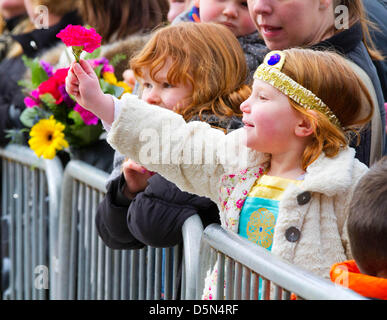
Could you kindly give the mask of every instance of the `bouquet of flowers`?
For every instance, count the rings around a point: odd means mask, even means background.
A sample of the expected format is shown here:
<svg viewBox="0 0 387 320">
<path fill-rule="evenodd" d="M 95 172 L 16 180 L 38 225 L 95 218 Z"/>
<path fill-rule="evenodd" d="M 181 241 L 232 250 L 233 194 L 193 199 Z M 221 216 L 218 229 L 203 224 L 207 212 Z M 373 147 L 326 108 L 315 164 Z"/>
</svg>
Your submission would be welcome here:
<svg viewBox="0 0 387 320">
<path fill-rule="evenodd" d="M 31 82 L 20 83 L 27 89 L 28 93 L 24 101 L 26 106 L 20 117 L 21 122 L 28 128 L 30 138 L 28 142 L 31 149 L 40 157 L 51 159 L 55 157 L 57 151 L 71 147 L 80 148 L 94 143 L 98 140 L 103 131 L 102 125 L 98 118 L 78 104 L 65 90 L 65 81 L 69 68 L 65 68 L 54 70 L 52 66 L 43 61 L 34 60 L 23 57 L 25 64 L 31 71 Z M 110 62 L 104 57 L 99 58 L 100 52 L 100 36 L 92 29 L 87 29 L 83 27 L 69 25 L 58 34 L 67 45 L 73 46 L 74 54 L 78 60 L 80 53 L 84 50 L 90 52 L 85 57 L 91 64 L 99 79 L 102 90 L 119 98 L 124 93 L 132 91 L 126 83 L 117 81 L 114 72 L 114 64 L 125 57 L 116 57 Z"/>
</svg>

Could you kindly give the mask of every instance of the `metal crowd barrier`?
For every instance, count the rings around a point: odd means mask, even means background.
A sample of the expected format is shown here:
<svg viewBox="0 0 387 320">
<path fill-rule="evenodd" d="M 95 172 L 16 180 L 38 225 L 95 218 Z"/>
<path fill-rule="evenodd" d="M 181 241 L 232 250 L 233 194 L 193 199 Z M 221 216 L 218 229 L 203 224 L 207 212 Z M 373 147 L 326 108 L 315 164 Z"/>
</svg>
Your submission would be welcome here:
<svg viewBox="0 0 387 320">
<path fill-rule="evenodd" d="M 60 193 L 63 171 L 62 165 L 59 159 L 47 160 L 40 159 L 27 147 L 16 145 L 9 145 L 4 149 L 0 149 L 2 173 L 2 191 L 1 216 L 3 247 L 2 257 L 3 263 L 9 261 L 8 267 L 4 266 L 5 275 L 9 280 L 9 286 L 3 289 L 3 299 L 22 300 L 28 300 L 49 299 L 52 291 L 46 288 L 55 289 L 54 273 L 57 257 L 57 240 Z"/>
<path fill-rule="evenodd" d="M 212 224 L 205 229 L 201 241 L 199 269 L 196 299 L 201 299 L 208 270 L 211 270 L 217 264 L 216 298 L 220 300 L 226 299 L 237 300 L 289 300 L 293 292 L 298 299 L 313 300 L 364 300 L 365 298 L 350 290 L 332 283 L 326 279 L 320 278 L 295 266 L 291 265 L 276 257 L 266 250 L 234 233 L 229 232 L 218 225 Z M 259 286 L 260 280 L 263 285 Z"/>
<path fill-rule="evenodd" d="M 106 247 L 98 235 L 95 226 L 95 213 L 106 192 L 105 186 L 108 175 L 104 172 L 80 161 L 70 161 L 64 173 L 60 159 L 48 160 L 38 159 L 31 150 L 24 146 L 10 145 L 0 151 L 2 174 L 1 230 L 2 238 L 6 240 L 1 259 L 8 258 L 9 286 L 3 290 L 2 298 L 16 300 L 40 299 L 111 300 L 128 299 L 167 300 L 177 298 L 179 291 L 181 299 L 201 299 L 207 273 L 216 263 L 218 269 L 216 295 L 219 299 L 254 300 L 259 299 L 288 300 L 293 292 L 298 298 L 324 300 L 357 300 L 366 299 L 352 291 L 334 284 L 287 263 L 251 242 L 214 224 L 204 230 L 200 219 L 197 215 L 188 219 L 183 226 L 183 245 L 170 248 L 154 248 L 149 246 L 139 250 L 113 250 Z M 181 267 L 181 289 L 178 282 Z"/>
<path fill-rule="evenodd" d="M 196 276 L 201 233 L 203 228 L 199 217 L 195 216 L 187 220 L 183 228 L 184 248 L 178 246 L 171 248 L 159 248 L 147 247 L 137 250 L 112 250 L 105 245 L 98 235 L 95 225 L 95 216 L 98 205 L 102 200 L 106 192 L 105 186 L 108 175 L 104 172 L 80 161 L 70 161 L 65 170 L 63 182 L 60 212 L 59 246 L 59 270 L 57 290 L 54 299 L 87 300 L 145 300 L 172 299 L 177 297 L 178 287 L 177 283 L 179 264 L 183 260 L 183 266 L 181 292 L 181 299 L 191 299 L 195 297 L 196 289 Z"/>
</svg>

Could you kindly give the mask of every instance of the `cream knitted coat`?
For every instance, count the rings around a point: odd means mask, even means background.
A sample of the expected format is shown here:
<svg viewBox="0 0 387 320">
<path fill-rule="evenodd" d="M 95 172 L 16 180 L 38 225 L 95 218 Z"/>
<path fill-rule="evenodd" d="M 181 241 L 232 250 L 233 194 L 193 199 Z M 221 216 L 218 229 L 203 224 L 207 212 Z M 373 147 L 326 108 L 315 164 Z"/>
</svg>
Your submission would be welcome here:
<svg viewBox="0 0 387 320">
<path fill-rule="evenodd" d="M 268 156 L 251 150 L 243 146 L 244 129 L 238 129 L 227 135 L 203 122 L 191 122 L 187 124 L 182 117 L 170 111 L 148 104 L 132 95 L 126 94 L 119 102 L 119 111 L 108 135 L 108 142 L 119 152 L 144 165 L 150 170 L 156 171 L 185 191 L 208 197 L 217 203 L 220 209 L 222 226 L 237 233 L 240 212 L 247 193 L 268 163 Z M 329 278 L 329 271 L 332 264 L 350 258 L 350 250 L 344 228 L 347 216 L 347 209 L 354 188 L 357 182 L 368 169 L 354 157 L 356 153 L 352 148 L 347 148 L 334 158 L 328 158 L 323 154 L 308 167 L 303 183 L 298 186 L 292 185 L 284 192 L 279 208 L 279 213 L 275 228 L 272 249 L 273 254 L 323 277 Z"/>
</svg>

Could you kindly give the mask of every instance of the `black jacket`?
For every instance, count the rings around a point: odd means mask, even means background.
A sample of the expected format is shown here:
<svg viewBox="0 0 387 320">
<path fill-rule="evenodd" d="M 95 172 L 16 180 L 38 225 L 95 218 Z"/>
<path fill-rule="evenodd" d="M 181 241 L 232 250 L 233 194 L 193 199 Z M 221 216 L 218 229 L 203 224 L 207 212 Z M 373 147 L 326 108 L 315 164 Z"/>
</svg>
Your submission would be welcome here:
<svg viewBox="0 0 387 320">
<path fill-rule="evenodd" d="M 20 55 L 18 57 L 2 60 L 0 64 L 0 146 L 6 145 L 9 141 L 5 136 L 5 130 L 13 128 L 22 128 L 19 118 L 21 112 L 25 109 L 24 100 L 24 95 L 21 88 L 17 82 L 23 78 L 26 68 Z M 20 43 L 23 48 L 24 54 L 30 58 L 34 58 L 40 55 L 46 50 L 57 44 L 61 40 L 55 36 L 60 30 L 64 28 L 69 24 L 80 24 L 81 20 L 75 11 L 63 16 L 59 23 L 47 29 L 34 30 L 30 33 L 14 35 L 13 38 Z"/>
<path fill-rule="evenodd" d="M 207 198 L 198 196 L 183 192 L 172 183 L 157 174 L 149 178 L 147 188 L 142 192 L 138 193 L 135 198 L 130 200 L 124 196 L 123 191 L 125 181 L 123 173 L 109 184 L 106 196 L 97 209 L 96 224 L 99 235 L 107 246 L 113 249 L 138 249 L 147 245 L 155 247 L 171 247 L 182 242 L 182 227 L 186 219 L 197 213 L 200 217 L 205 228 L 209 223 L 220 223 L 217 205 Z"/>
</svg>

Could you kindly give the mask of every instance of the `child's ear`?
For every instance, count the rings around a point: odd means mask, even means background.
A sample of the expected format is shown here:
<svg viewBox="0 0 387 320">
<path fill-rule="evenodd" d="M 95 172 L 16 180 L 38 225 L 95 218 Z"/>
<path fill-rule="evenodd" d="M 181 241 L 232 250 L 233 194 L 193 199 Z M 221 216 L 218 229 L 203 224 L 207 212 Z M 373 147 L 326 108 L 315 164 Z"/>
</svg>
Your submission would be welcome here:
<svg viewBox="0 0 387 320">
<path fill-rule="evenodd" d="M 312 135 L 314 132 L 314 127 L 315 129 L 314 122 L 316 118 L 317 120 L 317 115 L 315 111 L 311 110 L 306 111 L 311 114 L 313 116 L 312 119 L 310 117 L 304 116 L 301 117 L 295 129 L 295 132 L 296 136 L 301 137 L 306 137 Z"/>
</svg>

